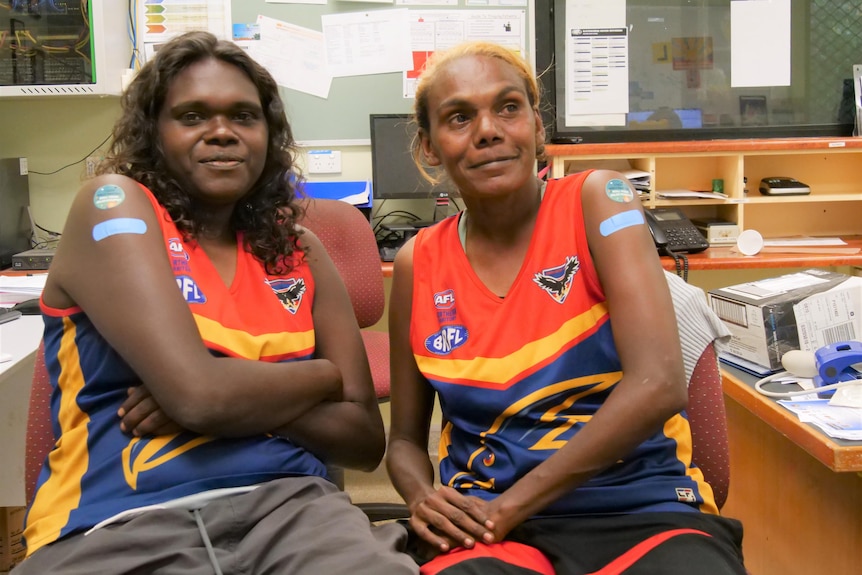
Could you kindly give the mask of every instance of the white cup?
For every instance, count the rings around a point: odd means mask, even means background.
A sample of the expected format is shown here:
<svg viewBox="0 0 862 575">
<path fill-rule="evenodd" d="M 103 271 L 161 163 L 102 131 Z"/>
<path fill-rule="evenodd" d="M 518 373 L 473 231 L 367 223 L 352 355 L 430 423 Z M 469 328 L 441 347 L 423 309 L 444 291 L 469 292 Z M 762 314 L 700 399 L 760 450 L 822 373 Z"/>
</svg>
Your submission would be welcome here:
<svg viewBox="0 0 862 575">
<path fill-rule="evenodd" d="M 745 230 L 739 234 L 736 245 L 739 252 L 747 256 L 753 256 L 760 252 L 764 244 L 763 236 L 755 230 L 749 229 L 750 230 Z"/>
</svg>

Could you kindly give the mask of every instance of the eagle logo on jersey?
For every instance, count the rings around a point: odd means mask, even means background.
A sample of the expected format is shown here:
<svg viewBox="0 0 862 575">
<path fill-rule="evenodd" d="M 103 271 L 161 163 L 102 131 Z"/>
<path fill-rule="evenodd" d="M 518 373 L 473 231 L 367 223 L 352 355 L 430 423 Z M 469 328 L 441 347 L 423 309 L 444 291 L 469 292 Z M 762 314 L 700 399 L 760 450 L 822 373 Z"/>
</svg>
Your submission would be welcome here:
<svg viewBox="0 0 862 575">
<path fill-rule="evenodd" d="M 299 308 L 302 299 L 307 287 L 304 279 L 300 278 L 299 279 L 292 278 L 288 279 L 267 280 L 266 282 L 271 288 L 281 302 L 284 308 L 292 314 L 296 314 Z"/>
<path fill-rule="evenodd" d="M 562 304 L 567 298 L 573 279 L 579 268 L 579 260 L 577 256 L 568 256 L 565 264 L 544 270 L 540 273 L 536 273 L 533 279 L 542 289 L 549 293 L 552 298 L 558 303 Z"/>
</svg>

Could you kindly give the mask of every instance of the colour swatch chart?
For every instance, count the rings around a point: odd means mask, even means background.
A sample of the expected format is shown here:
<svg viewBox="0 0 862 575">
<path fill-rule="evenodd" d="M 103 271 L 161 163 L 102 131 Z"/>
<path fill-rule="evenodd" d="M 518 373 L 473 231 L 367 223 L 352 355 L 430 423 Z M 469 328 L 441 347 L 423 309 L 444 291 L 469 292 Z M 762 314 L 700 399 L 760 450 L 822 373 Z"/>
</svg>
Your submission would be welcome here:
<svg viewBox="0 0 862 575">
<path fill-rule="evenodd" d="M 150 44 L 163 42 L 176 35 L 193 30 L 207 30 L 224 39 L 231 39 L 231 25 L 230 0 L 145 0 L 140 5 L 139 21 L 143 44 Z"/>
</svg>

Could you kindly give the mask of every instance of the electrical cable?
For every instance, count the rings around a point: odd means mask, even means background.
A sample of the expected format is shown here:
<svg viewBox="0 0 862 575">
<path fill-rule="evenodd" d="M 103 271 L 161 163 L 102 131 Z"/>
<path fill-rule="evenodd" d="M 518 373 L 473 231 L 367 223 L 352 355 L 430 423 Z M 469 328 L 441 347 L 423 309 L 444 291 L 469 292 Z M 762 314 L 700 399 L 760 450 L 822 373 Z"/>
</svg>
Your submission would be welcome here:
<svg viewBox="0 0 862 575">
<path fill-rule="evenodd" d="M 839 382 L 832 384 L 819 387 L 813 390 L 804 390 L 781 392 L 774 392 L 763 389 L 762 386 L 779 378 L 789 376 L 794 378 L 794 374 L 788 371 L 781 371 L 763 378 L 757 381 L 754 386 L 757 392 L 768 397 L 779 398 L 787 398 L 815 393 L 820 393 L 826 391 L 836 390 L 840 388 L 856 385 L 862 385 L 862 380 L 852 380 Z"/>
<path fill-rule="evenodd" d="M 137 68 L 139 56 L 139 52 L 137 44 L 137 22 L 136 18 L 137 12 L 137 0 L 129 0 L 128 5 L 128 27 L 129 37 L 132 48 L 132 52 L 129 64 L 129 68 L 133 70 Z"/>
<path fill-rule="evenodd" d="M 108 134 L 103 141 L 89 152 L 81 159 L 65 165 L 55 170 L 48 172 L 41 172 L 33 170 L 29 170 L 29 173 L 38 175 L 47 176 L 56 174 L 63 170 L 81 163 L 102 147 L 111 138 L 111 134 Z"/>
<path fill-rule="evenodd" d="M 686 282 L 688 282 L 688 278 L 689 264 L 687 256 L 685 254 L 676 252 L 666 246 L 661 247 L 661 254 L 673 258 L 675 264 L 676 274 Z"/>
<path fill-rule="evenodd" d="M 375 235 L 379 233 L 384 220 L 388 218 L 401 216 L 409 219 L 408 223 L 416 222 L 422 220 L 419 216 L 411 212 L 404 210 L 395 210 L 382 215 L 376 215 L 372 216 L 372 220 L 375 221 L 373 228 Z"/>
<path fill-rule="evenodd" d="M 34 222 L 34 225 L 40 230 L 53 236 L 58 236 L 58 237 L 62 234 L 60 233 L 55 231 L 49 230 Z"/>
</svg>

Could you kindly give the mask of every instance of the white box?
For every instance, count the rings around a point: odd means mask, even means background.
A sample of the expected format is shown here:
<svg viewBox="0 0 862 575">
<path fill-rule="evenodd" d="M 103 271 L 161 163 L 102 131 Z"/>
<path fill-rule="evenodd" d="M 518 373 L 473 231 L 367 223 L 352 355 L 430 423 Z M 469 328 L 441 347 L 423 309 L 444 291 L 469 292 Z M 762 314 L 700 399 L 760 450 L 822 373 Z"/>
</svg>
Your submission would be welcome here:
<svg viewBox="0 0 862 575">
<path fill-rule="evenodd" d="M 704 236 L 711 245 L 735 245 L 740 232 L 738 225 L 730 222 L 706 219 L 693 219 L 692 221 L 697 228 Z"/>
<path fill-rule="evenodd" d="M 781 358 L 787 351 L 798 349 L 813 351 L 823 346 L 837 341 L 856 340 L 862 328 L 859 317 L 862 312 L 862 278 L 818 269 L 810 270 L 712 290 L 708 294 L 710 305 L 731 331 L 732 337 L 726 348 L 727 352 L 772 370 L 782 369 Z"/>
</svg>

